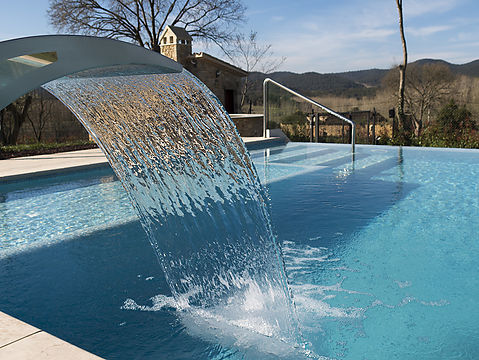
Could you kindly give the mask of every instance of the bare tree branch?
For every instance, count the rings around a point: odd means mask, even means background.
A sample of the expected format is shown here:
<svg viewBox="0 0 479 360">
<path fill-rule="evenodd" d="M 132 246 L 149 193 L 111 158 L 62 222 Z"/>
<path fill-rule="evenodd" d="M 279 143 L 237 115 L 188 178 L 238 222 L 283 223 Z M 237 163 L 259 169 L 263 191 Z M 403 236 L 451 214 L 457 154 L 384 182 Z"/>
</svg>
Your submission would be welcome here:
<svg viewBox="0 0 479 360">
<path fill-rule="evenodd" d="M 450 97 L 454 76 L 447 64 L 433 63 L 421 65 L 412 63 L 407 68 L 407 73 L 405 85 L 404 107 L 404 111 L 410 118 L 411 126 L 415 136 L 420 136 L 423 130 L 429 125 L 431 116 L 436 114 L 444 100 Z M 397 95 L 396 91 L 399 78 L 399 72 L 394 67 L 386 76 L 383 80 L 383 86 L 389 89 Z"/>
<path fill-rule="evenodd" d="M 48 12 L 50 23 L 58 30 L 64 32 L 89 34 L 113 38 L 128 39 L 142 46 L 159 51 L 159 38 L 166 25 L 172 25 L 183 26 L 193 36 L 217 43 L 223 44 L 233 38 L 239 24 L 243 21 L 245 8 L 240 0 L 51 0 Z"/>
<path fill-rule="evenodd" d="M 42 139 L 43 131 L 46 125 L 52 114 L 53 100 L 48 98 L 45 91 L 42 89 L 37 89 L 31 92 L 32 96 L 32 103 L 29 110 L 26 115 L 27 118 L 30 123 L 36 139 L 39 143 Z"/>
<path fill-rule="evenodd" d="M 256 32 L 252 31 L 247 35 L 241 34 L 236 35 L 228 48 L 222 49 L 231 62 L 247 71 L 249 73 L 256 71 L 267 73 L 275 71 L 283 64 L 286 59 L 285 57 L 279 58 L 275 57 L 270 44 L 263 44 L 258 41 Z M 244 81 L 242 90 L 241 105 L 244 106 L 251 88 L 254 84 L 252 84 L 248 76 Z"/>
<path fill-rule="evenodd" d="M 7 107 L 0 112 L 0 142 L 6 145 L 12 145 L 16 144 L 21 128 L 26 119 L 28 111 L 32 101 L 32 96 L 29 94 L 23 96 L 7 106 Z"/>
</svg>

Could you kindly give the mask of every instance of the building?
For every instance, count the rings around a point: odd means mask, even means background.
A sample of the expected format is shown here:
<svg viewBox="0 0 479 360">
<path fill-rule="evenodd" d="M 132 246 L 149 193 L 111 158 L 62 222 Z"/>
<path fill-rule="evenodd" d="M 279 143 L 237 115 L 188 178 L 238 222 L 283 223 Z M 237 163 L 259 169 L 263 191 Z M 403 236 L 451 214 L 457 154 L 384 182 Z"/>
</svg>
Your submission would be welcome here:
<svg viewBox="0 0 479 360">
<path fill-rule="evenodd" d="M 160 40 L 160 48 L 161 54 L 170 58 L 178 62 L 186 69 L 201 80 L 218 98 L 229 113 L 240 113 L 241 92 L 243 80 L 249 73 L 237 67 L 206 53 L 192 53 L 192 36 L 183 28 L 171 26 L 167 26 L 161 35 Z"/>
</svg>

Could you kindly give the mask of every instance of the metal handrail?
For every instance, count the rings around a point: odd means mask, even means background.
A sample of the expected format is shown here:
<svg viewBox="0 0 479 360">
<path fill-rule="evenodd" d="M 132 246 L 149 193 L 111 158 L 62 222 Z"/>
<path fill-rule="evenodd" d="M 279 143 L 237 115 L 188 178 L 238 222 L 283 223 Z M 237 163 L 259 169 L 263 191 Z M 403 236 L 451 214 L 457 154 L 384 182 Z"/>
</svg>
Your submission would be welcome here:
<svg viewBox="0 0 479 360">
<path fill-rule="evenodd" d="M 324 111 L 350 124 L 351 126 L 351 136 L 352 152 L 355 153 L 355 137 L 356 127 L 355 122 L 337 113 L 323 105 L 283 85 L 269 78 L 266 78 L 263 83 L 263 102 L 264 112 L 263 133 L 263 137 L 266 137 L 266 131 L 268 127 L 269 123 L 268 91 L 268 83 L 272 83 L 277 86 L 286 91 L 316 106 L 320 108 Z"/>
</svg>

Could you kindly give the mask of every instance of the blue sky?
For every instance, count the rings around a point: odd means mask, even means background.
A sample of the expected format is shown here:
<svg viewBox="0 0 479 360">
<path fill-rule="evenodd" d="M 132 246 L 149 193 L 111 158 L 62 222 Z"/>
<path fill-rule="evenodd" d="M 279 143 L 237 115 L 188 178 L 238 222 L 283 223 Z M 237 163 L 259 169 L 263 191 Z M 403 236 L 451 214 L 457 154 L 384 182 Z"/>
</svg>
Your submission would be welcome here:
<svg viewBox="0 0 479 360">
<path fill-rule="evenodd" d="M 270 44 L 276 56 L 287 58 L 281 69 L 297 72 L 315 71 L 323 73 L 365 69 L 370 68 L 388 68 L 401 61 L 401 45 L 398 29 L 397 10 L 394 0 L 243 0 L 248 9 L 247 14 L 248 21 L 244 25 L 244 31 L 256 30 L 261 41 Z M 404 0 L 406 34 L 411 61 L 422 58 L 439 58 L 458 64 L 479 59 L 479 0 Z M 49 0 L 1 0 L 3 9 L 0 13 L 0 40 L 31 35 L 55 33 L 54 29 L 49 27 L 46 12 Z M 218 55 L 212 47 L 207 51 Z M 202 51 L 200 47 L 194 51 Z"/>
</svg>

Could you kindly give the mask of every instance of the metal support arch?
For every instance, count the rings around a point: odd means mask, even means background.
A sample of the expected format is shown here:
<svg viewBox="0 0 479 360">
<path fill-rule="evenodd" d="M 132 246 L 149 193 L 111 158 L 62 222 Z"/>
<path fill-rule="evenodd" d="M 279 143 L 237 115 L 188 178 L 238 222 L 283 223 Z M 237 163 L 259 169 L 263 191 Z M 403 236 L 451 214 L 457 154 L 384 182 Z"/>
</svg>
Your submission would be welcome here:
<svg viewBox="0 0 479 360">
<path fill-rule="evenodd" d="M 0 110 L 6 106 L 28 92 L 50 81 L 85 70 L 96 69 L 110 66 L 125 65 L 145 65 L 154 66 L 161 73 L 177 73 L 183 70 L 180 64 L 164 56 L 136 45 L 117 40 L 89 36 L 69 35 L 43 35 L 16 39 L 0 42 Z M 56 54 L 56 60 L 48 62 L 40 67 L 25 65 L 25 71 L 18 71 L 18 62 L 19 58 L 31 57 L 46 52 L 50 52 Z"/>
</svg>

